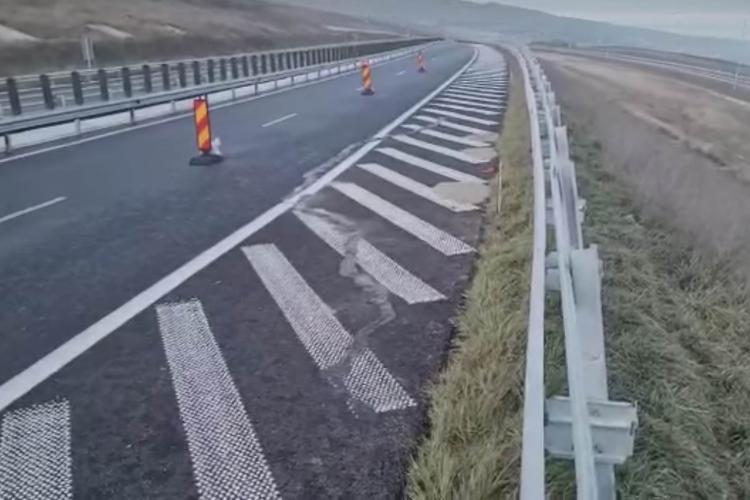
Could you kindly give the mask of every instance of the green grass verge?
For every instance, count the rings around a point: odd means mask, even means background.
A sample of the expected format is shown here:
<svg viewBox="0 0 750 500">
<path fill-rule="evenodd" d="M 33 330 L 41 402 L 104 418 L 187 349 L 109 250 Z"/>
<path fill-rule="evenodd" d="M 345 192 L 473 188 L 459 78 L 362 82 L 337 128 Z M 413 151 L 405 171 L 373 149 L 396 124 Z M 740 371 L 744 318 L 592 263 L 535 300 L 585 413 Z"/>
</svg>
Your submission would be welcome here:
<svg viewBox="0 0 750 500">
<path fill-rule="evenodd" d="M 681 242 L 681 238 L 657 221 L 647 219 L 636 210 L 622 184 L 603 167 L 602 145 L 588 139 L 584 130 L 573 129 L 572 150 L 577 167 L 581 194 L 588 202 L 584 232 L 588 243 L 599 244 L 604 266 L 603 293 L 605 337 L 611 399 L 638 402 L 640 425 L 634 457 L 617 470 L 619 496 L 624 499 L 750 499 L 750 294 L 745 286 L 731 275 L 729 264 L 706 261 Z M 547 389 L 555 392 L 564 385 L 564 342 L 557 325 L 550 325 L 547 334 Z M 550 461 L 548 472 L 550 498 L 575 498 L 574 475 L 570 463 Z"/>
<path fill-rule="evenodd" d="M 492 499 L 517 497 L 520 466 L 522 395 L 532 235 L 531 217 L 532 199 L 527 115 L 522 84 L 513 78 L 504 130 L 499 142 L 503 164 L 502 209 L 497 213 L 497 189 L 488 204 L 483 241 L 465 308 L 458 321 L 458 329 L 447 366 L 432 389 L 432 406 L 429 412 L 430 427 L 414 458 L 408 477 L 407 494 L 412 499 Z"/>
</svg>

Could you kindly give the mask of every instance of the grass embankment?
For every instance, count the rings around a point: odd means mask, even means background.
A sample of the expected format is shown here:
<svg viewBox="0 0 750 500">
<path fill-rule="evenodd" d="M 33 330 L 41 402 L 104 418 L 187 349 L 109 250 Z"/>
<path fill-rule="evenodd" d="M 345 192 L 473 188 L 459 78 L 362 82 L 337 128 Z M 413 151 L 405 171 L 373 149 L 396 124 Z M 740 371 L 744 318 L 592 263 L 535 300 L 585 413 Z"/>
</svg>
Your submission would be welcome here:
<svg viewBox="0 0 750 500">
<path fill-rule="evenodd" d="M 415 457 L 408 478 L 407 495 L 414 499 L 497 499 L 517 496 L 520 459 L 522 396 L 532 234 L 531 218 L 532 200 L 527 116 L 523 88 L 515 78 L 511 82 L 510 100 L 500 147 L 503 164 L 502 211 L 497 211 L 497 189 L 488 204 L 483 241 L 465 308 L 460 317 L 448 364 L 432 390 L 432 406 L 429 412 L 430 428 Z"/>
<path fill-rule="evenodd" d="M 573 149 L 582 196 L 589 201 L 584 231 L 587 242 L 599 245 L 603 266 L 603 302 L 610 399 L 638 402 L 640 426 L 634 455 L 624 466 L 617 468 L 619 494 L 622 499 L 750 499 L 750 292 L 730 274 L 728 265 L 700 259 L 678 236 L 655 221 L 642 218 L 617 180 L 603 168 L 602 145 L 586 139 L 585 130 L 574 130 Z M 551 498 L 575 498 L 573 468 L 568 464 L 550 463 L 548 478 Z M 563 366 L 563 338 L 554 327 L 547 334 L 548 366 Z M 548 387 L 561 383 L 562 372 L 548 371 Z"/>
</svg>

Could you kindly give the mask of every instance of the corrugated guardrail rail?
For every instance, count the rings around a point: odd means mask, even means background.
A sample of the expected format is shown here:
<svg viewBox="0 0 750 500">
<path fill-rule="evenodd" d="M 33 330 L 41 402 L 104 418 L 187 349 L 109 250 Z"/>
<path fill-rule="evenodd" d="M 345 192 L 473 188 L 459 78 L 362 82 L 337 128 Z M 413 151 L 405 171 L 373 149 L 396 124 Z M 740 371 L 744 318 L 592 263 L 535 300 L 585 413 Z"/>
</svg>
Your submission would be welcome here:
<svg viewBox="0 0 750 500">
<path fill-rule="evenodd" d="M 309 71 L 339 69 L 342 63 L 355 61 L 361 57 L 404 49 L 434 42 L 435 38 L 401 38 L 288 49 L 270 52 L 238 54 L 224 57 L 142 64 L 113 68 L 52 73 L 35 76 L 10 77 L 0 83 L 0 135 L 5 136 L 6 152 L 10 150 L 9 135 L 27 130 L 126 111 L 166 103 L 214 92 L 220 92 L 276 80 L 280 77 L 291 78 L 307 75 Z"/>
<path fill-rule="evenodd" d="M 577 498 L 587 500 L 616 498 L 614 465 L 621 464 L 633 453 L 634 437 L 638 422 L 636 407 L 629 403 L 609 401 L 602 317 L 600 263 L 597 246 L 585 246 L 582 231 L 582 223 L 585 204 L 578 196 L 575 167 L 569 156 L 567 129 L 562 123 L 560 110 L 550 85 L 539 64 L 526 48 L 519 50 L 514 48 L 524 79 L 531 130 L 534 185 L 534 238 L 525 382 L 521 490 L 521 500 L 540 500 L 546 498 L 545 456 L 575 460 Z M 547 292 L 560 293 L 569 396 L 545 398 L 544 375 L 544 344 L 545 296 Z M 552 228 L 555 250 L 547 254 L 547 227 Z"/>
</svg>

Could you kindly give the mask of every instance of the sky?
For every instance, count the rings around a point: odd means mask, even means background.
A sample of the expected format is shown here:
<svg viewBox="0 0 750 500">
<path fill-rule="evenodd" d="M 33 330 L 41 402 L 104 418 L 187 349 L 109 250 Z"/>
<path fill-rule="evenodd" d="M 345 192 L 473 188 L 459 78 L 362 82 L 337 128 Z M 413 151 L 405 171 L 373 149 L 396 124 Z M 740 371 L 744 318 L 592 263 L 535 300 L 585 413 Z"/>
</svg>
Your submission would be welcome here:
<svg viewBox="0 0 750 500">
<path fill-rule="evenodd" d="M 483 3 L 490 1 L 503 4 L 535 9 L 560 15 L 668 31 L 685 34 L 734 38 L 743 38 L 743 25 L 747 20 L 746 39 L 750 39 L 750 0 L 474 0 Z"/>
</svg>

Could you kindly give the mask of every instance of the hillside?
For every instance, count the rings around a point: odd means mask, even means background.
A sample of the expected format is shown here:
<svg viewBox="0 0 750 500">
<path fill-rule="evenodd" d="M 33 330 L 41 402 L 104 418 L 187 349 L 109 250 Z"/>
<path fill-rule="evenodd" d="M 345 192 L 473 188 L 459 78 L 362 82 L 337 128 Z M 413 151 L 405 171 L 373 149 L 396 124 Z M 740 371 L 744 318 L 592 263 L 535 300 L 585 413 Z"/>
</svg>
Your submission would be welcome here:
<svg viewBox="0 0 750 500">
<path fill-rule="evenodd" d="M 278 3 L 290 3 L 358 16 L 364 16 L 383 21 L 442 32 L 447 35 L 513 38 L 526 42 L 539 41 L 553 41 L 571 44 L 594 45 L 622 45 L 689 53 L 702 56 L 750 62 L 750 45 L 741 41 L 715 38 L 686 36 L 651 30 L 557 16 L 534 10 L 492 3 L 484 4 L 460 0 L 382 0 L 375 2 L 368 0 L 273 0 Z"/>
<path fill-rule="evenodd" d="M 389 25 L 327 12 L 322 12 L 303 7 L 276 4 L 255 0 L 133 0 L 122 2 L 106 0 L 0 0 L 0 73 L 7 74 L 34 69 L 49 69 L 80 64 L 80 39 L 84 34 L 94 40 L 99 63 L 116 63 L 143 58 L 163 58 L 206 55 L 221 52 L 258 49 L 398 35 L 399 29 Z"/>
</svg>

